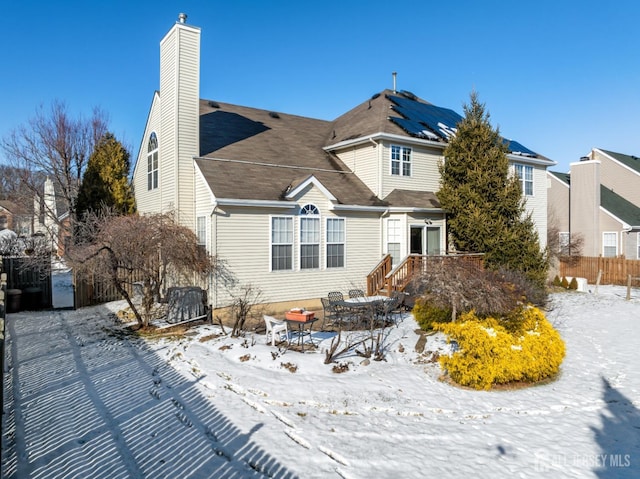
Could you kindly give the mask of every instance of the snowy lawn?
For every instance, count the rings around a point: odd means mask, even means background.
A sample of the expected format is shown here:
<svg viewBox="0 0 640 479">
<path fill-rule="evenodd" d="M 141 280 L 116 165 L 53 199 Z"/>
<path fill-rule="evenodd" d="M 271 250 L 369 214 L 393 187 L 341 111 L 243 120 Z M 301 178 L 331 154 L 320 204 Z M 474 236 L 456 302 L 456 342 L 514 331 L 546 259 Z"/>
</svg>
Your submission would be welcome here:
<svg viewBox="0 0 640 479">
<path fill-rule="evenodd" d="M 4 477 L 100 477 L 183 477 L 409 478 L 616 477 L 640 477 L 640 291 L 635 290 L 632 301 L 625 301 L 625 288 L 600 286 L 598 293 L 554 293 L 547 317 L 560 332 L 568 347 L 560 378 L 547 384 L 516 390 L 478 391 L 459 388 L 439 380 L 441 372 L 437 363 L 429 362 L 430 351 L 446 352 L 448 348 L 442 335 L 429 336 L 423 355 L 415 351 L 417 326 L 410 314 L 388 332 L 386 362 L 367 361 L 356 355 L 341 360 L 350 370 L 336 374 L 323 358 L 333 334 L 313 332 L 319 349 L 305 354 L 271 347 L 263 335 L 250 333 L 244 338 L 221 337 L 218 326 L 200 325 L 184 337 L 140 340 L 117 333 L 120 327 L 109 313 L 123 307 L 122 302 L 79 311 L 20 313 L 9 316 L 8 371 L 5 375 L 6 410 L 16 411 L 5 416 L 3 463 Z"/>
</svg>

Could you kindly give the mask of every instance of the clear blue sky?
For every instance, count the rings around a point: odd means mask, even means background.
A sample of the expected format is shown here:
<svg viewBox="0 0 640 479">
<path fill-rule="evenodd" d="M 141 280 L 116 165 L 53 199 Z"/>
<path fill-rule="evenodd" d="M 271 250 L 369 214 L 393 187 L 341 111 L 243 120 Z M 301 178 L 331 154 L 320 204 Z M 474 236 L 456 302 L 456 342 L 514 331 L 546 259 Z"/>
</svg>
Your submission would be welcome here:
<svg viewBox="0 0 640 479">
<path fill-rule="evenodd" d="M 525 2 L 460 0 L 455 2 L 354 0 L 274 1 L 71 1 L 48 1 L 3 2 L 3 39 L 0 43 L 0 137 L 32 117 L 40 103 L 48 107 L 55 98 L 66 102 L 72 113 L 89 116 L 95 105 L 109 112 L 111 129 L 131 150 L 135 159 L 154 90 L 159 87 L 159 42 L 183 11 L 188 14 L 187 23 L 201 27 L 201 97 L 209 99 L 330 120 L 369 98 L 372 94 L 392 86 L 392 71 L 398 71 L 398 88 L 408 90 L 428 101 L 460 112 L 474 88 L 504 137 L 514 139 L 559 163 L 554 169 L 564 171 L 594 146 L 640 157 L 640 1 L 626 0 L 612 2 L 543 0 Z"/>
</svg>

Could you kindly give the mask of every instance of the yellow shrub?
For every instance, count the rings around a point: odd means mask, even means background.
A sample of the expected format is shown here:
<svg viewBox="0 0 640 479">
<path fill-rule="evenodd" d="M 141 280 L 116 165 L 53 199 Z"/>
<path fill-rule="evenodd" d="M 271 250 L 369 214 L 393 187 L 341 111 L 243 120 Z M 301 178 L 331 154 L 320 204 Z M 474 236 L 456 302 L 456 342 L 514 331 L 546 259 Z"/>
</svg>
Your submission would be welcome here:
<svg viewBox="0 0 640 479">
<path fill-rule="evenodd" d="M 416 302 L 412 312 L 415 319 L 422 330 L 429 330 L 433 329 L 433 324 L 436 323 L 447 322 L 451 321 L 451 309 L 444 309 L 435 305 L 430 301 L 421 298 Z"/>
<path fill-rule="evenodd" d="M 447 334 L 450 340 L 455 340 L 459 347 L 451 356 L 441 356 L 440 361 L 441 365 L 455 382 L 478 389 L 488 389 L 493 385 L 517 381 L 534 382 L 553 376 L 557 373 L 565 354 L 565 345 L 559 334 L 537 308 L 527 307 L 516 311 L 507 318 L 499 319 L 492 318 L 480 319 L 472 312 L 461 315 L 456 323 L 434 324 L 434 328 Z"/>
</svg>

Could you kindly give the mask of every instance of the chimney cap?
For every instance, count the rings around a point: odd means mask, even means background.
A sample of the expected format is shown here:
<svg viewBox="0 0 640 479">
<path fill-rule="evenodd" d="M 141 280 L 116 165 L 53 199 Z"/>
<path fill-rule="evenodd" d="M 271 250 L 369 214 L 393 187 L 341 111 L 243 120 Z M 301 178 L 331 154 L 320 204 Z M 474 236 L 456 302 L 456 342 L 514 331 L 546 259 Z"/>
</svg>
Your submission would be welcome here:
<svg viewBox="0 0 640 479">
<path fill-rule="evenodd" d="M 183 13 L 179 13 L 178 17 L 179 23 L 186 23 L 187 15 L 188 14 Z"/>
</svg>

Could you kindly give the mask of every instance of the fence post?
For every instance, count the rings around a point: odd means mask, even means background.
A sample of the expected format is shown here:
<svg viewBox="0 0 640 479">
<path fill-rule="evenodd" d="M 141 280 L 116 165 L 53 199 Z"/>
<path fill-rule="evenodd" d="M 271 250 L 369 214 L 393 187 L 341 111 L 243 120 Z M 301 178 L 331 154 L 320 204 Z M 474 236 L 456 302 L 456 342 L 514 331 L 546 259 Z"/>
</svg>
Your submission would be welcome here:
<svg viewBox="0 0 640 479">
<path fill-rule="evenodd" d="M 596 282 L 595 290 L 595 294 L 598 294 L 598 286 L 599 286 L 602 275 L 602 269 L 599 269 L 598 272 Z"/>
</svg>

